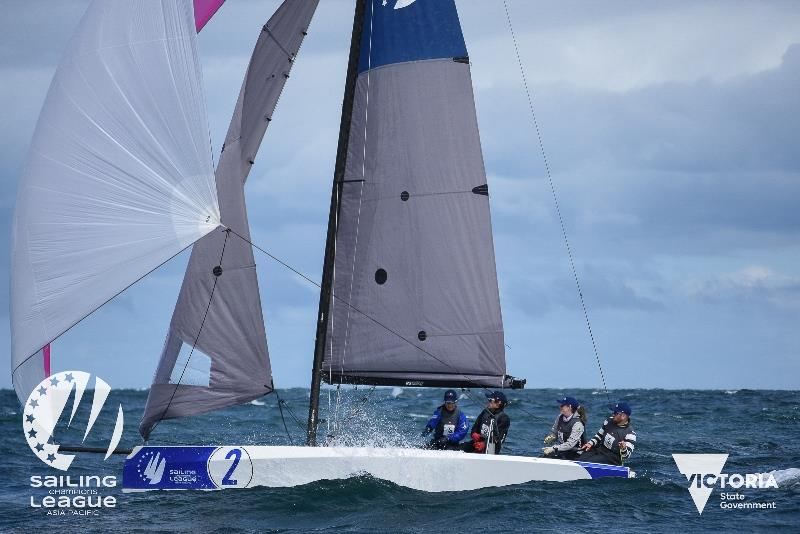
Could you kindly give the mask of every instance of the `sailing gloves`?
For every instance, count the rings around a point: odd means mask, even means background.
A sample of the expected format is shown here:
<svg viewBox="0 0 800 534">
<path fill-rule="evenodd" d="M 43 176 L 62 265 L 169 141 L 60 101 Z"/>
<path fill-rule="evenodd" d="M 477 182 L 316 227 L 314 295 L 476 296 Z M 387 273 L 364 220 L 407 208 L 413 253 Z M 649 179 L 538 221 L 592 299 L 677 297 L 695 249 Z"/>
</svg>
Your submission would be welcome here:
<svg viewBox="0 0 800 534">
<path fill-rule="evenodd" d="M 484 452 L 486 445 L 481 434 L 476 432 L 472 432 L 471 436 L 473 443 L 473 447 L 474 451 L 479 452 Z"/>
</svg>

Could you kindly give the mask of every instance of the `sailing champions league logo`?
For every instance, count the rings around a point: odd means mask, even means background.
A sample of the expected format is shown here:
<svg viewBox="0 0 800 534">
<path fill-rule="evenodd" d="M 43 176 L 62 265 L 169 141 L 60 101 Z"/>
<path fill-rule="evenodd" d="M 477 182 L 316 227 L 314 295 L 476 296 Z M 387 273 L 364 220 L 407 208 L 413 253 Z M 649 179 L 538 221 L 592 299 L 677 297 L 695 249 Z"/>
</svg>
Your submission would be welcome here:
<svg viewBox="0 0 800 534">
<path fill-rule="evenodd" d="M 23 429 L 28 445 L 37 457 L 47 465 L 63 471 L 68 470 L 75 456 L 59 453 L 59 445 L 51 442 L 53 431 L 73 391 L 74 397 L 70 418 L 67 427 L 71 424 L 84 394 L 91 375 L 80 371 L 68 371 L 54 374 L 42 381 L 31 393 L 26 402 L 23 413 Z M 84 435 L 83 440 L 87 438 L 111 390 L 110 386 L 99 377 L 95 377 L 95 385 L 90 416 Z M 122 406 L 119 405 L 116 422 L 105 457 L 106 460 L 116 448 L 122 435 L 124 420 Z"/>
<path fill-rule="evenodd" d="M 30 449 L 45 465 L 66 472 L 76 456 L 59 452 L 60 445 L 53 441 L 53 432 L 67 406 L 69 399 L 74 397 L 67 426 L 71 425 L 90 380 L 91 374 L 79 371 L 68 371 L 54 374 L 42 381 L 30 394 L 23 409 L 23 431 Z M 30 479 L 30 487 L 36 490 L 30 497 L 30 507 L 44 512 L 49 516 L 64 516 L 68 515 L 97 516 L 103 508 L 116 508 L 116 497 L 112 495 L 102 495 L 101 491 L 117 487 L 116 477 L 112 475 L 101 476 L 91 475 L 72 476 L 68 475 L 32 475 Z M 112 388 L 99 377 L 95 377 L 94 390 L 89 418 L 83 437 L 84 442 L 93 428 Z M 116 448 L 122 435 L 124 420 L 122 406 L 118 406 L 115 424 L 104 459 L 108 459 Z"/>
<path fill-rule="evenodd" d="M 702 513 L 714 488 L 718 487 L 722 490 L 738 490 L 742 488 L 755 489 L 777 488 L 778 486 L 773 474 L 769 473 L 761 473 L 735 474 L 721 473 L 729 454 L 672 454 L 680 472 L 685 475 L 690 484 L 688 489 L 692 499 L 699 513 Z M 746 502 L 746 495 L 736 492 L 721 492 L 720 509 L 775 509 L 775 502 Z"/>
</svg>

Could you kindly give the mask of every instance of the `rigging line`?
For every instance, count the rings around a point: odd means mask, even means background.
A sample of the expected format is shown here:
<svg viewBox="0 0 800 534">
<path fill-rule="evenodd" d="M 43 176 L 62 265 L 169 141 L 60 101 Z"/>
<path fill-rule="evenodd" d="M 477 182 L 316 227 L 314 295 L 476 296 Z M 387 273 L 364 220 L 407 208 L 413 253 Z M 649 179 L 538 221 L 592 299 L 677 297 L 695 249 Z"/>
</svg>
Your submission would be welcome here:
<svg viewBox="0 0 800 534">
<path fill-rule="evenodd" d="M 283 411 L 283 401 L 280 397 L 278 393 L 276 388 L 274 388 L 274 382 L 273 384 L 273 391 L 276 395 L 278 402 L 278 406 L 283 425 L 288 439 L 291 445 L 295 445 L 294 444 L 293 440 L 287 426 Z"/>
<path fill-rule="evenodd" d="M 283 400 L 283 406 L 286 408 L 287 412 L 301 431 L 305 434 L 307 431 L 307 426 L 303 425 L 291 409 L 289 403 Z"/>
<path fill-rule="evenodd" d="M 47 344 L 52 343 L 58 339 L 77 325 L 131 287 L 189 248 L 193 246 L 193 242 L 183 248 L 175 254 L 162 262 L 140 277 L 135 280 L 85 315 L 52 339 Z M 27 357 L 16 366 L 12 372 L 12 383 L 14 373 L 23 365 L 40 352 L 41 348 Z"/>
<path fill-rule="evenodd" d="M 532 96 L 526 78 L 517 41 L 512 24 L 507 0 L 503 0 L 506 17 L 512 40 L 532 119 L 544 164 L 549 185 L 559 222 L 562 235 L 568 255 L 569 261 L 582 309 L 585 321 L 600 374 L 607 401 L 611 402 L 596 342 L 591 325 L 587 308 L 582 291 L 570 244 L 567 236 L 565 224 L 561 211 L 549 163 L 544 146 L 542 135 L 534 109 Z"/>
<path fill-rule="evenodd" d="M 356 307 L 340 298 L 332 295 L 333 298 L 341 302 L 370 321 L 397 337 L 414 348 L 427 355 L 443 365 L 453 370 L 453 374 L 458 375 L 466 379 L 466 381 L 487 392 L 491 392 L 493 390 L 479 384 L 450 364 L 442 360 L 433 354 L 420 347 L 402 335 Z M 228 228 L 232 233 L 272 259 L 279 263 L 310 283 L 321 289 L 320 284 L 290 266 L 264 249 L 255 244 L 232 229 Z"/>
<path fill-rule="evenodd" d="M 150 436 L 163 419 L 172 403 L 179 387 L 181 385 L 182 379 L 188 366 L 205 323 L 215 292 L 219 277 L 220 276 L 214 275 L 214 282 L 212 286 L 208 303 L 199 328 L 191 349 L 181 372 L 181 374 L 175 386 L 168 402 L 166 406 L 150 431 L 149 434 Z M 228 239 L 230 234 L 230 230 L 225 229 L 225 237 L 219 261 L 218 266 L 221 267 Z"/>
<path fill-rule="evenodd" d="M 474 400 L 474 398 L 470 395 L 471 391 L 467 388 L 462 388 L 462 390 L 470 401 L 483 409 L 486 409 L 484 404 Z M 521 405 L 515 404 L 514 408 L 535 419 L 541 418 L 531 412 L 522 407 Z M 504 408 L 511 406 L 510 400 Z"/>
</svg>

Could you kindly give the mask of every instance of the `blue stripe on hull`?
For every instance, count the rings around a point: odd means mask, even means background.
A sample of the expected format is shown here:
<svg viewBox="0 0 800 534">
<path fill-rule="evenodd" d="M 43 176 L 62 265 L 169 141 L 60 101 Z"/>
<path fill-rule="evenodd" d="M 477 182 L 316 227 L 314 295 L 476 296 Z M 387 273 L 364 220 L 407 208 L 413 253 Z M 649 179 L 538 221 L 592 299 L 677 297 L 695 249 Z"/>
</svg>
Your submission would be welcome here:
<svg viewBox="0 0 800 534">
<path fill-rule="evenodd" d="M 407 0 L 370 0 L 365 13 L 360 50 L 359 73 L 385 65 L 413 61 L 447 58 L 464 57 L 468 55 L 454 0 Z"/>
<path fill-rule="evenodd" d="M 575 463 L 581 466 L 587 470 L 592 478 L 593 479 L 608 477 L 614 477 L 629 478 L 629 469 L 625 467 L 612 465 L 575 461 Z"/>
</svg>

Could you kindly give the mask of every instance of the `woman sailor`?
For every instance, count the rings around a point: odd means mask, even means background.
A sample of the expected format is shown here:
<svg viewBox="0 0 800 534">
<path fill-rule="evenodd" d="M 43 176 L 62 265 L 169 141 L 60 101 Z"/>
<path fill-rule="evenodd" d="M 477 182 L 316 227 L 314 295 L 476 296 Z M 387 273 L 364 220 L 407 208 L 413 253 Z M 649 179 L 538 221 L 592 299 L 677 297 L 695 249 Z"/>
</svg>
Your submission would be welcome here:
<svg viewBox="0 0 800 534">
<path fill-rule="evenodd" d="M 544 457 L 571 460 L 578 458 L 580 449 L 586 442 L 585 428 L 587 419 L 585 410 L 574 397 L 566 396 L 557 400 L 560 406 L 560 413 L 557 417 L 549 433 L 544 439 L 544 444 L 549 446 L 542 449 Z"/>
</svg>

